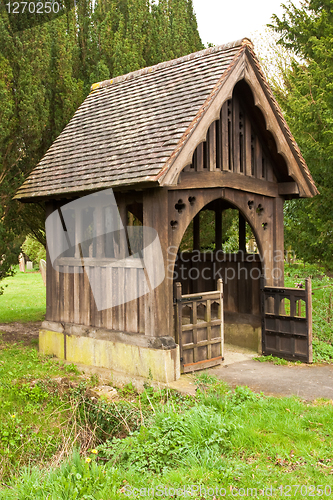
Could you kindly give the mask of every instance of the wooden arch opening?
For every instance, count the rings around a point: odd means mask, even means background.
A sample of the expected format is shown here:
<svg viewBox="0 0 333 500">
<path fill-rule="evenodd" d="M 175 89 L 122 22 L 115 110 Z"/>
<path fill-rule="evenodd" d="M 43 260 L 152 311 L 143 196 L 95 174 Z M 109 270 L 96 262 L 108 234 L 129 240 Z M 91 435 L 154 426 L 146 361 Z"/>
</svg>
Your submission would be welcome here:
<svg viewBox="0 0 333 500">
<path fill-rule="evenodd" d="M 181 283 L 183 294 L 197 294 L 217 290 L 219 279 L 223 279 L 224 301 L 225 342 L 258 350 L 260 322 L 260 279 L 262 275 L 262 259 L 255 233 L 250 223 L 236 206 L 226 199 L 220 198 L 208 203 L 198 212 L 186 228 L 178 250 L 174 270 L 174 283 Z"/>
</svg>

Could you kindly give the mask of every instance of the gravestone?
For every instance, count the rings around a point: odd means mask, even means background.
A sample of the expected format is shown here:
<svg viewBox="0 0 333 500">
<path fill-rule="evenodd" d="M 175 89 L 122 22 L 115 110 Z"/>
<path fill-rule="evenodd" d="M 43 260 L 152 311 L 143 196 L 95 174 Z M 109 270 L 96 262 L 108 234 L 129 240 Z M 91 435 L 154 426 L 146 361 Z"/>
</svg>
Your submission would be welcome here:
<svg viewBox="0 0 333 500">
<path fill-rule="evenodd" d="M 43 259 L 41 259 L 39 263 L 39 267 L 42 277 L 45 287 L 46 285 L 46 261 Z"/>
<path fill-rule="evenodd" d="M 31 261 L 27 261 L 26 265 L 26 269 L 28 270 L 32 270 L 33 268 L 33 262 Z"/>
<path fill-rule="evenodd" d="M 19 268 L 20 272 L 25 272 L 25 260 L 23 255 L 22 252 L 19 256 Z"/>
</svg>

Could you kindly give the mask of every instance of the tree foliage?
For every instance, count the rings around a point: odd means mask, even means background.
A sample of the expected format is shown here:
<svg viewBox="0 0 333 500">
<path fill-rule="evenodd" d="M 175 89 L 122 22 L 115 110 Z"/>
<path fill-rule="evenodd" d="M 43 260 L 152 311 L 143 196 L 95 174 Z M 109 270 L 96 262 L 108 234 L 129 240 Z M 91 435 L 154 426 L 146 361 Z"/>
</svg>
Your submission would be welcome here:
<svg viewBox="0 0 333 500">
<path fill-rule="evenodd" d="M 27 236 L 24 242 L 21 247 L 25 255 L 29 257 L 30 260 L 34 262 L 35 266 L 36 264 L 38 265 L 40 260 L 42 259 L 46 260 L 46 250 L 44 246 L 40 243 L 33 237 L 29 236 Z"/>
<path fill-rule="evenodd" d="M 90 91 L 91 84 L 172 58 L 188 54 L 203 48 L 198 32 L 191 0 L 124 0 L 79 0 L 75 8 L 49 22 L 37 25 L 30 29 L 14 31 L 6 11 L 0 8 L 0 279 L 8 274 L 11 263 L 16 262 L 20 245 L 28 233 L 45 245 L 44 222 L 44 210 L 42 204 L 22 204 L 12 200 L 15 192 L 39 161 L 73 115 L 75 111 Z"/>
<path fill-rule="evenodd" d="M 277 98 L 285 114 L 288 123 L 298 143 L 321 194 L 312 199 L 296 200 L 287 203 L 285 212 L 286 228 L 286 243 L 292 245 L 299 255 L 309 262 L 320 262 L 329 267 L 333 267 L 333 171 L 332 167 L 333 151 L 333 0 L 305 0 L 299 9 L 290 3 L 284 7 L 284 15 L 280 18 L 274 16 L 273 28 L 279 35 L 279 44 L 297 54 L 291 65 L 284 73 L 284 88 L 274 88 Z"/>
</svg>

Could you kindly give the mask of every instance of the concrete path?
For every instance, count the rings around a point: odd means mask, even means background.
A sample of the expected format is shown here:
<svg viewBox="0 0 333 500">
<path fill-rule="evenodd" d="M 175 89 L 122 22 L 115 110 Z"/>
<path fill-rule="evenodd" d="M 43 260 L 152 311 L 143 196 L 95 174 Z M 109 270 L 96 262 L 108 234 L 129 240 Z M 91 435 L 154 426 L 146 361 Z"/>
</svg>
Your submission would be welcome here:
<svg viewBox="0 0 333 500">
<path fill-rule="evenodd" d="M 245 385 L 255 392 L 262 392 L 267 395 L 280 396 L 290 396 L 294 395 L 308 401 L 320 398 L 333 399 L 333 365 L 275 365 L 270 362 L 261 362 L 251 359 L 259 355 L 255 352 L 229 345 L 225 345 L 224 356 L 224 363 L 216 368 L 207 369 L 207 372 L 226 382 L 233 388 L 239 385 Z M 193 375 L 182 375 L 180 379 L 170 384 L 171 387 L 186 393 L 195 394 L 195 384 L 193 379 Z"/>
<path fill-rule="evenodd" d="M 248 360 L 222 365 L 220 367 L 208 370 L 213 374 L 233 387 L 240 385 L 246 385 L 252 390 L 256 392 L 262 392 L 267 395 L 282 396 L 288 396 L 295 395 L 306 400 L 311 400 L 322 398 L 333 399 L 333 365 L 297 365 L 293 366 L 279 365 L 275 365 L 269 362 L 260 362 L 253 360 Z"/>
<path fill-rule="evenodd" d="M 240 385 L 246 385 L 252 390 L 256 392 L 262 392 L 267 395 L 284 396 L 289 396 L 294 395 L 306 400 L 313 400 L 319 398 L 333 399 L 333 365 L 275 365 L 270 362 L 261 362 L 251 359 L 259 355 L 255 352 L 243 349 L 243 350 L 230 345 L 225 345 L 225 359 L 223 364 L 216 368 L 209 369 L 209 373 L 213 374 L 233 387 Z"/>
</svg>

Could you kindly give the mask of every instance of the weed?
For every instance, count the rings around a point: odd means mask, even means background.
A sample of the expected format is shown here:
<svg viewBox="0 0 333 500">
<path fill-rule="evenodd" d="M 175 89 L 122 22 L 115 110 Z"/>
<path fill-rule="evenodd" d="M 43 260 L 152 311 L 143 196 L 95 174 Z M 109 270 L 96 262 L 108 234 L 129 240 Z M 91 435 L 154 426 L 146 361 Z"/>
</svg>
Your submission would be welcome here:
<svg viewBox="0 0 333 500">
<path fill-rule="evenodd" d="M 222 396 L 227 393 L 229 389 L 228 385 L 224 382 L 211 375 L 207 372 L 203 372 L 196 374 L 195 379 L 197 390 L 204 393 L 213 394 L 216 396 Z"/>
<path fill-rule="evenodd" d="M 98 374 L 92 374 L 90 377 L 90 382 L 93 387 L 97 386 L 99 383 L 99 378 Z"/>
<path fill-rule="evenodd" d="M 124 385 L 124 387 L 120 389 L 118 389 L 118 392 L 123 395 L 132 395 L 137 393 L 137 392 L 131 381 L 128 384 Z"/>
<path fill-rule="evenodd" d="M 45 400 L 49 395 L 43 386 L 43 385 L 40 381 L 36 384 L 31 386 L 27 383 L 19 384 L 15 384 L 13 387 L 12 392 L 14 396 L 16 401 L 30 401 L 34 403 L 39 403 Z"/>
<path fill-rule="evenodd" d="M 68 373 L 73 373 L 77 375 L 81 374 L 77 367 L 74 363 L 69 363 L 71 364 L 65 364 L 64 366 L 64 370 Z"/>
<path fill-rule="evenodd" d="M 333 345 L 330 343 L 315 339 L 314 339 L 312 343 L 313 347 L 313 361 L 316 362 L 324 362 L 322 361 L 331 362 L 333 359 Z"/>
<path fill-rule="evenodd" d="M 105 443 L 98 448 L 101 455 L 115 463 L 122 463 L 125 467 L 130 465 L 137 471 L 142 471 L 162 472 L 181 464 L 183 460 L 191 457 L 191 462 L 196 461 L 198 465 L 203 454 L 208 453 L 213 456 L 227 450 L 231 445 L 230 434 L 236 430 L 238 426 L 227 421 L 223 415 L 219 414 L 207 406 L 197 405 L 181 413 L 175 413 L 172 408 L 168 407 L 156 414 L 153 421 L 149 427 L 141 426 L 139 430 L 124 439 L 114 439 Z"/>
<path fill-rule="evenodd" d="M 272 355 L 268 355 L 266 356 L 259 356 L 252 359 L 254 359 L 260 362 L 273 362 L 274 365 L 288 365 L 289 362 L 286 360 L 282 358 L 277 357 Z"/>
</svg>

